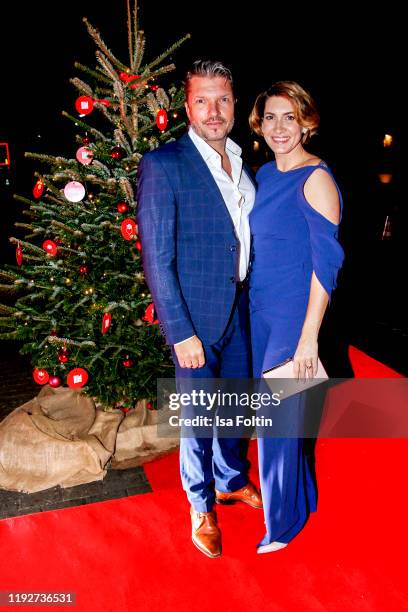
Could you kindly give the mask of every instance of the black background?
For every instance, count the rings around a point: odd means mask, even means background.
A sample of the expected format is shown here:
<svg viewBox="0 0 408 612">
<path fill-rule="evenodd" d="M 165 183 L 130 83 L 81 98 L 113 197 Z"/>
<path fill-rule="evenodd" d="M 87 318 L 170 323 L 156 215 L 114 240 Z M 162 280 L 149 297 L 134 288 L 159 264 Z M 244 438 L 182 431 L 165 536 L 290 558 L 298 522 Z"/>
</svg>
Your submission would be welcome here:
<svg viewBox="0 0 408 612">
<path fill-rule="evenodd" d="M 319 133 L 309 149 L 324 158 L 332 168 L 343 193 L 345 205 L 341 236 L 347 257 L 334 304 L 343 314 L 340 322 L 334 309 L 334 326 L 354 342 L 374 353 L 381 343 L 380 358 L 403 371 L 406 366 L 394 345 L 395 330 L 406 338 L 408 302 L 403 290 L 407 244 L 407 205 L 403 185 L 404 169 L 402 153 L 406 138 L 406 104 L 403 60 L 407 35 L 401 15 L 395 4 L 388 2 L 380 9 L 336 3 L 295 5 L 288 2 L 168 2 L 145 0 L 139 5 L 140 25 L 147 35 L 146 60 L 152 59 L 189 31 L 193 36 L 172 57 L 178 68 L 173 78 L 181 81 L 186 68 L 195 58 L 208 57 L 222 60 L 232 69 L 238 101 L 233 137 L 242 145 L 247 158 L 252 162 L 252 143 L 247 118 L 256 95 L 278 79 L 296 80 L 312 93 L 318 104 L 322 119 Z M 30 195 L 34 181 L 32 173 L 36 166 L 22 158 L 24 150 L 40 151 L 73 156 L 76 149 L 72 124 L 60 116 L 63 109 L 73 113 L 77 92 L 67 79 L 78 75 L 74 68 L 74 60 L 93 67 L 95 46 L 81 20 L 84 15 L 99 29 L 107 45 L 127 63 L 126 0 L 72 0 L 68 2 L 11 3 L 2 7 L 0 52 L 2 70 L 0 104 L 0 141 L 10 142 L 12 169 L 0 171 L 0 199 L 2 222 L 0 249 L 3 260 L 12 260 L 15 249 L 8 245 L 7 236 L 14 233 L 13 223 L 19 216 L 20 205 L 11 199 L 11 192 Z M 381 235 L 387 213 L 392 220 L 392 239 L 382 242 Z M 394 148 L 385 152 L 381 143 L 385 132 L 394 135 Z M 392 170 L 393 180 L 390 185 L 380 185 L 378 173 Z M 386 329 L 390 332 L 385 340 L 379 340 L 380 331 Z"/>
</svg>

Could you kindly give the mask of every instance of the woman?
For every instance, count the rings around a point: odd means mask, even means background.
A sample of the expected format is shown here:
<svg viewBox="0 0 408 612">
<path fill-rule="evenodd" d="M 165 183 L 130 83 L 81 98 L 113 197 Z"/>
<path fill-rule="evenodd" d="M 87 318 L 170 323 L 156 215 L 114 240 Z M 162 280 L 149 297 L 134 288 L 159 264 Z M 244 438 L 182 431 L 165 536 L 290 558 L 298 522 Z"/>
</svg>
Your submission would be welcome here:
<svg viewBox="0 0 408 612">
<path fill-rule="evenodd" d="M 304 146 L 317 131 L 319 116 L 311 96 L 296 82 L 281 81 L 257 97 L 249 119 L 251 129 L 263 137 L 275 156 L 275 160 L 261 167 L 257 175 L 258 191 L 250 222 L 253 239 L 253 259 L 250 281 L 250 301 L 254 378 L 260 378 L 263 372 L 292 357 L 294 377 L 313 377 L 317 370 L 319 329 L 343 260 L 343 251 L 337 239 L 342 206 L 341 195 L 329 169 L 322 160 L 306 151 Z M 303 439 L 258 437 L 258 448 L 261 484 L 267 532 L 258 547 L 258 552 L 270 552 L 281 549 L 300 532 L 310 512 L 316 510 L 317 492 L 308 457 L 305 452 Z M 304 400 L 304 393 L 285 399 L 286 408 L 296 409 Z"/>
</svg>

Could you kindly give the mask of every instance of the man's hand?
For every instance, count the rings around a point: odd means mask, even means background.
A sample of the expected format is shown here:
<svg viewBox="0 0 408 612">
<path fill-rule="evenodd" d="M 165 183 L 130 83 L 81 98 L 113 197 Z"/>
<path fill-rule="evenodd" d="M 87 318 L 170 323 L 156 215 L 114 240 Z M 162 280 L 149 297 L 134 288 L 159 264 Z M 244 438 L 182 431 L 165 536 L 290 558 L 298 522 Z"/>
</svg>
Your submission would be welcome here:
<svg viewBox="0 0 408 612">
<path fill-rule="evenodd" d="M 174 350 L 178 359 L 179 364 L 181 368 L 202 368 L 205 364 L 205 359 L 203 347 L 201 341 L 197 336 L 193 336 L 193 337 L 174 346 Z"/>
</svg>

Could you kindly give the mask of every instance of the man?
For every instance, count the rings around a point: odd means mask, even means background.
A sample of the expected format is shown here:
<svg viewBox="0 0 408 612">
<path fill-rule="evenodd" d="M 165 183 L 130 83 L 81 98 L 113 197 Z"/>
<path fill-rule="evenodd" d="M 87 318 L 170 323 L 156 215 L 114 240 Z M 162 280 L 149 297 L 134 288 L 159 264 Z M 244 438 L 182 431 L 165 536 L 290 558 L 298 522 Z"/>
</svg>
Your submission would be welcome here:
<svg viewBox="0 0 408 612">
<path fill-rule="evenodd" d="M 185 106 L 190 125 L 188 133 L 175 142 L 164 145 L 144 156 L 139 167 L 137 215 L 145 274 L 166 341 L 172 348 L 177 382 L 206 378 L 247 378 L 251 376 L 247 281 L 249 262 L 250 236 L 248 216 L 254 202 L 255 186 L 248 169 L 243 167 L 240 148 L 227 137 L 233 127 L 235 102 L 230 71 L 219 62 L 198 60 L 186 75 L 185 88 L 186 99 Z M 248 481 L 246 455 L 248 440 L 221 438 L 216 435 L 212 438 L 182 437 L 180 441 L 180 462 L 182 483 L 191 504 L 192 534 L 193 543 L 210 558 L 221 556 L 221 536 L 213 506 L 215 501 L 219 503 L 242 501 L 256 508 L 262 508 L 261 497 L 254 485 Z"/>
</svg>

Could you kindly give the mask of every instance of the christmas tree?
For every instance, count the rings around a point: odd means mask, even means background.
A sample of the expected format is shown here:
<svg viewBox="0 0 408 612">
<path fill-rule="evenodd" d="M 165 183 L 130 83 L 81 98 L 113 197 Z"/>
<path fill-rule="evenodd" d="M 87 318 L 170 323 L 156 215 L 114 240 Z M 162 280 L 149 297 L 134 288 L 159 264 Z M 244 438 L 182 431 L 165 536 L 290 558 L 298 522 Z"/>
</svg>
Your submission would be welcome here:
<svg viewBox="0 0 408 612">
<path fill-rule="evenodd" d="M 88 32 L 96 44 L 97 65 L 94 69 L 78 64 L 74 64 L 88 80 L 70 79 L 80 94 L 75 103 L 78 115 L 62 112 L 76 127 L 75 159 L 32 153 L 25 155 L 44 164 L 48 171 L 37 173 L 32 198 L 14 196 L 26 206 L 27 223 L 15 223 L 25 235 L 23 239 L 11 237 L 10 241 L 16 246 L 17 265 L 0 270 L 1 289 L 16 298 L 12 305 L 0 305 L 0 339 L 22 341 L 20 353 L 31 355 L 35 380 L 40 384 L 76 386 L 106 407 L 132 407 L 139 399 L 155 400 L 157 377 L 172 376 L 171 360 L 159 331 L 150 294 L 144 278 L 137 229 L 137 206 L 135 195 L 137 165 L 143 153 L 171 139 L 184 124 L 177 118 L 184 101 L 182 90 L 172 85 L 166 91 L 159 83 L 162 77 L 175 69 L 174 64 L 166 64 L 167 59 L 190 35 L 178 41 L 153 61 L 143 64 L 145 41 L 144 32 L 138 29 L 137 2 L 131 7 L 127 0 L 127 26 L 129 61 L 125 63 L 116 58 L 103 41 L 98 31 L 84 18 Z"/>
</svg>

